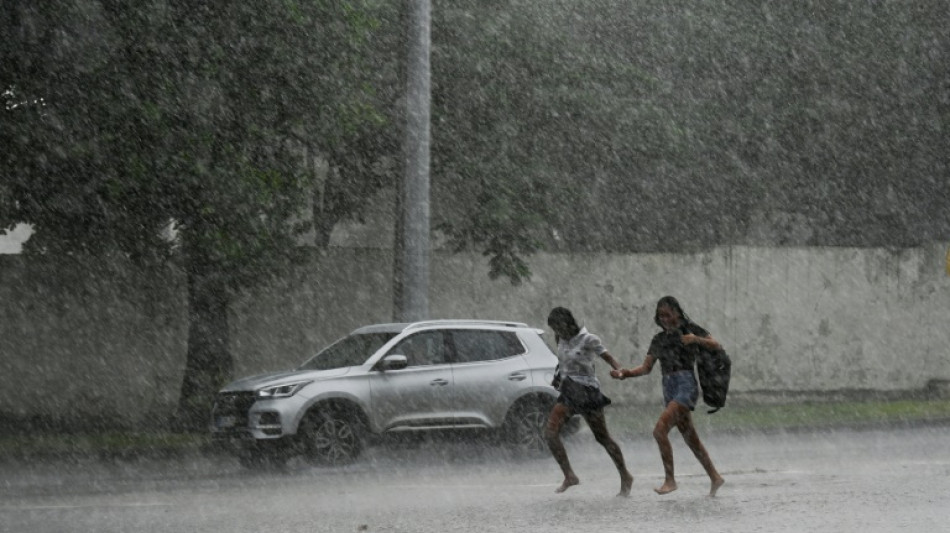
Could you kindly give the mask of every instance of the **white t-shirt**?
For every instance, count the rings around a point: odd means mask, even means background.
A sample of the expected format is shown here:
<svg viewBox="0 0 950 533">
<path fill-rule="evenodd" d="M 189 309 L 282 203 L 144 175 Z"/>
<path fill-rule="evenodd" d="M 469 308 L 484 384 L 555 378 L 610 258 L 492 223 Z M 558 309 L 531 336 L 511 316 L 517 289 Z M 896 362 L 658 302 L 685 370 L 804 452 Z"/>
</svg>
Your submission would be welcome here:
<svg viewBox="0 0 950 533">
<path fill-rule="evenodd" d="M 582 328 L 578 334 L 569 339 L 560 339 L 557 346 L 557 356 L 559 360 L 559 374 L 563 377 L 568 376 L 578 383 L 591 386 L 600 387 L 600 384 L 595 375 L 594 360 L 607 351 L 599 337 L 588 332 L 586 328 Z"/>
</svg>

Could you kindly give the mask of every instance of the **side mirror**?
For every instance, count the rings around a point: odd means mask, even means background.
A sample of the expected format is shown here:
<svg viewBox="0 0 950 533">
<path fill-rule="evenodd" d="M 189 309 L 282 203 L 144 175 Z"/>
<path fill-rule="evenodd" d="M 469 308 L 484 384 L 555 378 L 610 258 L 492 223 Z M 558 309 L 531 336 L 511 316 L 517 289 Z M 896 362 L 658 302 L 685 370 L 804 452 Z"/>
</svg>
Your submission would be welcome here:
<svg viewBox="0 0 950 533">
<path fill-rule="evenodd" d="M 377 368 L 382 371 L 397 370 L 405 368 L 408 366 L 408 360 L 405 355 L 397 354 L 391 354 L 386 356 L 377 364 Z"/>
</svg>

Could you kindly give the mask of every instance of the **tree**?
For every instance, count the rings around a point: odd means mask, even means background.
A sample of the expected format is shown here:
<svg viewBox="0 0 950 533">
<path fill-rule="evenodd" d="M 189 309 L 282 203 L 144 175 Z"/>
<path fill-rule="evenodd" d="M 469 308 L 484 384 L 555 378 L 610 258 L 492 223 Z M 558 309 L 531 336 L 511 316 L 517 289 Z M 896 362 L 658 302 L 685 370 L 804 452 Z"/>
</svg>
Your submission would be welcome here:
<svg viewBox="0 0 950 533">
<path fill-rule="evenodd" d="M 488 256 L 491 277 L 505 276 L 516 282 L 531 275 L 526 257 L 541 249 L 600 249 L 618 230 L 615 217 L 597 200 L 620 188 L 625 198 L 644 184 L 640 174 L 682 154 L 684 137 L 663 104 L 661 80 L 630 59 L 616 41 L 599 39 L 596 29 L 606 26 L 616 13 L 600 3 L 584 3 L 500 1 L 492 2 L 461 1 L 434 7 L 433 122 L 434 213 L 454 250 L 480 249 Z"/>
<path fill-rule="evenodd" d="M 66 4 L 15 3 L 5 10 L 2 83 L 7 103 L 0 136 L 4 151 L 0 226 L 31 222 L 37 231 L 24 248 L 26 253 L 98 256 L 120 252 L 143 264 L 175 264 L 187 275 L 189 317 L 188 354 L 178 413 L 184 427 L 201 427 L 214 392 L 231 377 L 232 360 L 228 346 L 227 306 L 235 292 L 271 277 L 295 257 L 301 235 L 310 225 L 301 217 L 316 176 L 305 155 L 321 154 L 331 165 L 330 177 L 323 181 L 321 208 L 315 215 L 320 240 L 335 221 L 358 212 L 363 199 L 387 183 L 388 175 L 373 169 L 373 163 L 392 151 L 391 92 L 376 90 L 392 76 L 390 48 L 374 40 L 385 5 L 368 1 L 340 3 L 283 2 L 254 3 L 162 1 L 149 2 L 76 0 Z"/>
<path fill-rule="evenodd" d="M 857 6 L 839 2 L 690 2 L 594 0 L 583 2 L 498 0 L 487 2 L 445 2 L 434 7 L 433 107 L 434 173 L 453 193 L 435 190 L 432 209 L 453 242 L 461 248 L 529 251 L 540 246 L 569 251 L 602 250 L 621 252 L 696 250 L 722 244 L 904 246 L 945 239 L 950 235 L 948 161 L 943 123 L 948 120 L 948 40 L 944 31 L 950 12 L 944 4 L 873 3 Z"/>
</svg>

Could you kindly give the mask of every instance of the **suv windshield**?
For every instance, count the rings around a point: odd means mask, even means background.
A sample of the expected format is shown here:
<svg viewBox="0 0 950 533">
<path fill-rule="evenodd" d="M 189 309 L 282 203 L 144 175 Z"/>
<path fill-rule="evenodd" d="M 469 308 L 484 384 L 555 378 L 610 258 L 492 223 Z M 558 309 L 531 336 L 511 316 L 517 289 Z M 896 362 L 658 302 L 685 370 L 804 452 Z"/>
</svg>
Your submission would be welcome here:
<svg viewBox="0 0 950 533">
<path fill-rule="evenodd" d="M 326 348 L 301 365 L 298 370 L 326 370 L 361 365 L 374 353 L 388 341 L 394 337 L 397 333 L 388 332 L 384 333 L 370 333 L 347 336 Z"/>
</svg>

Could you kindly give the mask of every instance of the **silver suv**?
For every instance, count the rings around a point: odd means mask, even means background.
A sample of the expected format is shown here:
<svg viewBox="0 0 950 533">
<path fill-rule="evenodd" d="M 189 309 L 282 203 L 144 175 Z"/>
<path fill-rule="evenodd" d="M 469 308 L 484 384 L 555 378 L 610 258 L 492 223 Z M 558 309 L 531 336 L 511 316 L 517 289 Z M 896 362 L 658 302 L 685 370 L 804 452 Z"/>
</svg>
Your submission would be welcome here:
<svg viewBox="0 0 950 533">
<path fill-rule="evenodd" d="M 477 428 L 493 429 L 508 443 L 521 451 L 544 450 L 543 426 L 558 393 L 550 386 L 558 359 L 540 337 L 542 331 L 522 323 L 478 320 L 439 320 L 404 324 L 379 324 L 359 328 L 316 354 L 295 370 L 244 378 L 222 388 L 212 410 L 211 435 L 234 452 L 246 467 L 282 461 L 297 453 L 316 464 L 341 464 L 355 460 L 369 438 L 393 432 Z"/>
</svg>

